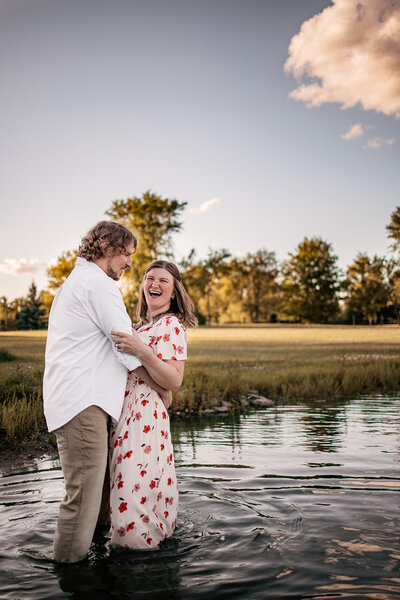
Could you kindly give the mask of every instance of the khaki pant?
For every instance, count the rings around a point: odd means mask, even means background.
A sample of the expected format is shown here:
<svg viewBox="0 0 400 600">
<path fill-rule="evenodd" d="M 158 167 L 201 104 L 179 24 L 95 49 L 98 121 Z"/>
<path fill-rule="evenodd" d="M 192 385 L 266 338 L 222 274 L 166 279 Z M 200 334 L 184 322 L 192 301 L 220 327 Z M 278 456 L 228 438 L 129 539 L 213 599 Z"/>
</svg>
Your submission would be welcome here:
<svg viewBox="0 0 400 600">
<path fill-rule="evenodd" d="M 65 563 L 73 563 L 84 559 L 87 555 L 96 525 L 101 517 L 106 521 L 109 503 L 107 463 L 108 449 L 108 427 L 109 417 L 99 406 L 91 406 L 77 415 L 65 425 L 55 431 L 60 459 L 65 482 L 66 494 L 60 507 L 54 546 L 54 560 Z"/>
</svg>

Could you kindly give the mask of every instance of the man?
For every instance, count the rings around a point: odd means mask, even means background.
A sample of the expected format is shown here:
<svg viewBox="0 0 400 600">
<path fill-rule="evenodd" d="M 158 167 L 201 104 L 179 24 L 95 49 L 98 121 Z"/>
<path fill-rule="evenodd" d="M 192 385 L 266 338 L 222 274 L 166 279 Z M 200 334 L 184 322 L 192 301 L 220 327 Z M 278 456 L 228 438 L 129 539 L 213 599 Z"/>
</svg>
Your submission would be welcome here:
<svg viewBox="0 0 400 600">
<path fill-rule="evenodd" d="M 128 370 L 134 370 L 160 393 L 167 406 L 171 398 L 152 381 L 138 359 L 134 356 L 118 352 L 111 339 L 111 329 L 131 333 L 131 322 L 124 305 L 121 294 L 115 282 L 119 280 L 124 270 L 132 266 L 131 257 L 137 246 L 136 237 L 120 223 L 101 221 L 82 240 L 75 267 L 56 295 L 51 308 L 46 349 L 46 362 L 43 385 L 44 411 L 49 431 L 55 432 L 66 489 L 66 494 L 60 507 L 54 546 L 54 559 L 59 562 L 70 563 L 78 562 L 86 557 L 97 522 L 108 521 L 108 498 L 105 490 L 102 503 L 103 484 L 107 490 L 108 421 L 110 417 L 118 421 L 121 412 Z"/>
</svg>

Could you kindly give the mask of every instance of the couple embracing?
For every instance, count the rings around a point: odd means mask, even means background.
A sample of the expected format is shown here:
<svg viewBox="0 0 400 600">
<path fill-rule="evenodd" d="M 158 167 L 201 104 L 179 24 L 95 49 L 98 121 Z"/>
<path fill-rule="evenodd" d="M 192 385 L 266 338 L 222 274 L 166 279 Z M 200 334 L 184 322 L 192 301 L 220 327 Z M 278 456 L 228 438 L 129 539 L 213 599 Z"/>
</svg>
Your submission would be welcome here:
<svg viewBox="0 0 400 600">
<path fill-rule="evenodd" d="M 50 313 L 43 387 L 44 409 L 49 431 L 55 434 L 67 492 L 60 506 L 54 546 L 54 561 L 66 563 L 78 562 L 86 557 L 96 526 L 111 526 L 111 544 L 139 549 L 155 549 L 163 539 L 170 536 L 175 528 L 178 505 L 178 492 L 168 414 L 173 392 L 181 386 L 186 356 L 187 338 L 185 328 L 196 324 L 192 303 L 182 284 L 178 268 L 171 262 L 157 261 L 147 266 L 141 287 L 138 311 L 139 321 L 133 328 L 116 283 L 124 271 L 132 266 L 131 259 L 138 243 L 133 233 L 118 222 L 101 221 L 83 238 L 75 267 L 56 295 Z"/>
</svg>

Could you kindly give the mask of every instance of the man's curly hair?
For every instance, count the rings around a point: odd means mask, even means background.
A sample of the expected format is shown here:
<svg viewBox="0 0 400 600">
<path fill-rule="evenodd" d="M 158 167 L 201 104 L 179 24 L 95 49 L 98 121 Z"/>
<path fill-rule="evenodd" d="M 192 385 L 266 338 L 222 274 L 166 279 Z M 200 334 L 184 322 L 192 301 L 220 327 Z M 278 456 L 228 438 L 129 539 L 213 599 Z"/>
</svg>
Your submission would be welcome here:
<svg viewBox="0 0 400 600">
<path fill-rule="evenodd" d="M 101 221 L 94 226 L 83 238 L 79 247 L 78 256 L 92 262 L 105 256 L 107 250 L 112 249 L 116 252 L 120 251 L 124 252 L 132 243 L 135 251 L 137 246 L 137 240 L 131 231 L 121 224 L 113 221 Z"/>
</svg>

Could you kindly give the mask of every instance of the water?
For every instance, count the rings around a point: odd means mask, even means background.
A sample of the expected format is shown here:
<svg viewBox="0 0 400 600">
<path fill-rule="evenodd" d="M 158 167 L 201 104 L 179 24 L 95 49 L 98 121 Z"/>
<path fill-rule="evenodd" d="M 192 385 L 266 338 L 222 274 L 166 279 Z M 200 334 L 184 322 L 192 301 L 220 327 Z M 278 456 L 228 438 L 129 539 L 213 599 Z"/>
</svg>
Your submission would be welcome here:
<svg viewBox="0 0 400 600">
<path fill-rule="evenodd" d="M 116 549 L 109 551 L 104 536 L 93 541 L 88 563 L 58 568 L 49 559 L 59 503 L 63 495 L 63 483 L 58 460 L 49 458 L 27 462 L 25 468 L 11 469 L 0 478 L 0 597 L 4 599 L 25 600 L 69 598 L 124 599 L 241 599 L 245 600 L 355 598 L 400 599 L 400 543 L 399 539 L 400 469 L 400 396 L 384 397 L 379 396 L 332 402 L 281 406 L 237 417 L 215 417 L 192 422 L 174 421 L 175 456 L 180 484 L 180 517 L 178 530 L 160 551 L 146 553 Z"/>
</svg>

